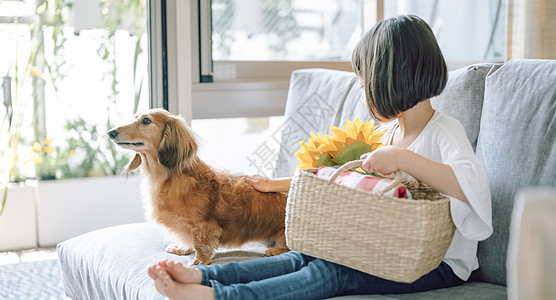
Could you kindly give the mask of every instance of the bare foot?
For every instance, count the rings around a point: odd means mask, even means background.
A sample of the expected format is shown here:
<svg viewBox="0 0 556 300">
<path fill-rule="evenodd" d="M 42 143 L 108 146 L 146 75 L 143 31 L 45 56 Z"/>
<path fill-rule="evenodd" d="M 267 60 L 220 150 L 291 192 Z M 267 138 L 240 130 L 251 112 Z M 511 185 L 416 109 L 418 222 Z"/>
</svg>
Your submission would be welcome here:
<svg viewBox="0 0 556 300">
<path fill-rule="evenodd" d="M 196 284 L 200 284 L 202 280 L 202 275 L 201 271 L 195 268 L 187 267 L 180 263 L 172 261 L 165 260 L 158 263 L 158 266 L 166 271 L 172 279 L 180 283 Z"/>
<path fill-rule="evenodd" d="M 148 274 L 154 281 L 156 289 L 163 295 L 172 300 L 203 299 L 214 299 L 213 291 L 210 287 L 194 284 L 186 284 L 174 281 L 164 269 L 158 268 L 156 264 L 148 269 Z"/>
</svg>

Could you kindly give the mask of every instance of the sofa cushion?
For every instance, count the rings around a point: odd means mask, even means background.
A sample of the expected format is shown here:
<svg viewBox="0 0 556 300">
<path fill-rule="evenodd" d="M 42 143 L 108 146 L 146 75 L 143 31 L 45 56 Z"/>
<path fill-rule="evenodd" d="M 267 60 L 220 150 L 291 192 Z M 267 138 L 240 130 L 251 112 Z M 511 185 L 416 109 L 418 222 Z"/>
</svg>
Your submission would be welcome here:
<svg viewBox="0 0 556 300">
<path fill-rule="evenodd" d="M 155 290 L 153 280 L 147 275 L 147 267 L 163 260 L 168 259 L 185 263 L 192 259 L 192 255 L 188 256 L 178 256 L 166 253 L 164 249 L 169 242 L 165 241 L 163 234 L 156 225 L 149 223 L 138 223 L 111 227 L 97 230 L 66 241 L 59 244 L 57 249 L 61 267 L 64 286 L 66 294 L 73 299 L 166 299 Z M 345 297 L 351 299 L 473 299 L 506 299 L 506 291 L 505 287 L 492 284 L 480 283 L 468 283 L 457 287 L 412 294 L 400 295 L 366 295 Z M 225 263 L 262 257 L 266 247 L 260 243 L 250 243 L 238 250 L 218 249 L 212 263 Z"/>
<path fill-rule="evenodd" d="M 332 299 L 337 300 L 422 300 L 439 299 L 462 300 L 503 300 L 507 299 L 506 287 L 493 284 L 477 282 L 470 282 L 456 287 L 433 290 L 425 292 L 406 294 L 369 295 L 355 295 L 336 297 Z"/>
<path fill-rule="evenodd" d="M 477 64 L 471 66 L 462 68 L 449 72 L 448 81 L 445 89 L 440 95 L 431 99 L 431 103 L 434 108 L 458 120 L 464 126 L 468 138 L 475 151 L 478 137 L 483 102 L 485 79 L 488 72 L 493 68 L 499 67 L 501 65 L 487 64 Z"/>
<path fill-rule="evenodd" d="M 187 264 L 194 256 L 178 256 L 166 253 L 165 248 L 171 243 L 165 240 L 163 232 L 155 225 L 151 223 L 136 223 L 111 227 L 98 230 L 76 237 L 58 244 L 57 250 L 60 262 L 64 287 L 66 294 L 73 299 L 166 299 L 154 288 L 154 281 L 147 275 L 147 267 L 167 259 Z M 239 249 L 234 250 L 226 249 L 218 249 L 212 263 L 225 263 L 262 257 L 267 247 L 260 243 L 250 243 Z"/>
<path fill-rule="evenodd" d="M 506 284 L 506 260 L 511 212 L 516 191 L 521 188 L 535 186 L 556 186 L 556 60 L 514 60 L 489 73 L 486 78 L 485 93 L 480 130 L 477 147 L 477 155 L 484 163 L 489 177 L 492 199 L 493 223 L 494 233 L 488 240 L 479 243 L 478 255 L 480 267 L 478 271 L 479 280 L 500 284 Z"/>
</svg>

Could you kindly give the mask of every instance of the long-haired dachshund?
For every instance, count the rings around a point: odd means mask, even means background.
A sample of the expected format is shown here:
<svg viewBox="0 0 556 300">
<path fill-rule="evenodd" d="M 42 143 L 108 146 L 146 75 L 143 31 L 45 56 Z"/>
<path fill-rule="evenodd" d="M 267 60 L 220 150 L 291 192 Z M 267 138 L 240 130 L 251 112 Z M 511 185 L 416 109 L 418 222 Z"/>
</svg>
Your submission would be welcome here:
<svg viewBox="0 0 556 300">
<path fill-rule="evenodd" d="M 142 195 L 146 205 L 147 218 L 154 220 L 179 238 L 184 247 L 168 247 L 167 251 L 175 254 L 186 255 L 195 252 L 195 257 L 191 264 L 210 264 L 214 250 L 220 246 L 229 247 L 238 247 L 249 241 L 275 240 L 276 246 L 267 250 L 265 255 L 275 255 L 288 251 L 285 241 L 285 217 L 286 193 L 265 193 L 259 192 L 242 180 L 240 176 L 232 176 L 224 172 L 216 171 L 199 159 L 197 152 L 198 146 L 193 133 L 181 117 L 173 115 L 162 109 L 153 109 L 136 117 L 132 123 L 110 130 L 108 134 L 111 140 L 120 147 L 136 151 L 135 156 L 124 169 L 125 173 L 142 166 Z"/>
</svg>

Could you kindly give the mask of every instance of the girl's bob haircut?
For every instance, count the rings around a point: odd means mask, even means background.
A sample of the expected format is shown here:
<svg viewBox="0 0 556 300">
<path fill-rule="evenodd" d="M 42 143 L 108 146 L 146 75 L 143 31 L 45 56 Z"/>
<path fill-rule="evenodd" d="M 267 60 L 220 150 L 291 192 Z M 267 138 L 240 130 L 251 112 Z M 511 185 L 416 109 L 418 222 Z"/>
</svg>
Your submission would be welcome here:
<svg viewBox="0 0 556 300">
<path fill-rule="evenodd" d="M 358 76 L 361 84 L 364 88 L 367 106 L 372 117 L 378 120 L 397 118 L 399 114 L 413 107 L 420 102 L 441 94 L 447 82 L 447 66 L 432 30 L 422 19 L 413 15 L 402 15 L 397 17 L 386 19 L 378 23 L 366 33 L 354 49 L 352 57 L 352 66 L 354 71 Z"/>
</svg>

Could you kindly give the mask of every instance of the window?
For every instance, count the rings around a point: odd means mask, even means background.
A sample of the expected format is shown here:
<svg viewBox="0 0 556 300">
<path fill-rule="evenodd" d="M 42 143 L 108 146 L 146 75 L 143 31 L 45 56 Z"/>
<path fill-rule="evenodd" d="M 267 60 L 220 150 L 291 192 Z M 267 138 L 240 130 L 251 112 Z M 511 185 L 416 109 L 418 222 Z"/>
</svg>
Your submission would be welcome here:
<svg viewBox="0 0 556 300">
<path fill-rule="evenodd" d="M 282 0 L 278 1 L 236 0 L 213 0 L 212 5 L 212 59 L 219 61 L 350 61 L 353 48 L 360 38 L 377 20 L 377 2 L 360 0 Z M 503 61 L 505 57 L 505 48 L 507 13 L 507 2 L 502 0 L 441 1 L 435 0 L 383 1 L 385 18 L 403 14 L 415 14 L 421 17 L 431 26 L 448 61 L 453 62 L 466 62 Z M 229 76 L 230 70 L 225 68 L 214 70 L 222 77 Z"/>
<path fill-rule="evenodd" d="M 0 113 L 1 128 L 0 137 L 3 171 L 1 182 L 15 181 L 33 178 L 46 179 L 95 176 L 119 174 L 128 157 L 127 153 L 120 150 L 110 143 L 105 134 L 110 127 L 130 119 L 134 111 L 148 109 L 148 99 L 145 3 L 141 0 L 120 1 L 56 0 L 49 1 L 35 0 L 0 2 L 0 37 L 2 44 L 0 51 L 0 75 L 3 79 Z"/>
<path fill-rule="evenodd" d="M 214 60 L 259 61 L 271 60 L 306 61 L 349 61 L 351 57 L 351 50 L 360 38 L 365 22 L 363 13 L 365 5 L 364 1 L 354 0 L 339 1 L 333 0 L 305 0 L 301 1 L 283 0 L 274 1 L 270 0 L 213 0 L 212 5 L 212 51 Z"/>
<path fill-rule="evenodd" d="M 235 0 L 213 0 L 212 5 L 212 58 L 214 62 L 213 74 L 215 82 L 240 78 L 288 78 L 291 71 L 298 68 L 319 67 L 350 70 L 351 51 L 366 28 L 375 23 L 377 19 L 377 1 L 361 0 L 281 0 L 277 1 Z"/>
<path fill-rule="evenodd" d="M 392 17 L 401 14 L 414 14 L 420 16 L 432 28 L 447 62 L 452 69 L 478 62 L 504 62 L 506 58 L 506 47 L 508 4 L 506 0 L 471 0 L 449 1 L 427 0 L 418 0 L 414 1 L 384 1 L 384 18 Z"/>
</svg>

